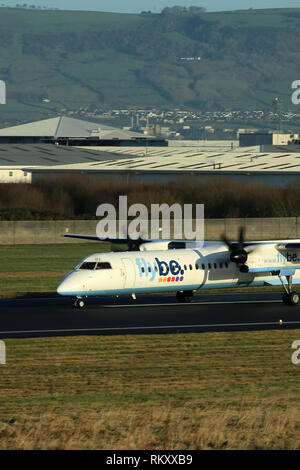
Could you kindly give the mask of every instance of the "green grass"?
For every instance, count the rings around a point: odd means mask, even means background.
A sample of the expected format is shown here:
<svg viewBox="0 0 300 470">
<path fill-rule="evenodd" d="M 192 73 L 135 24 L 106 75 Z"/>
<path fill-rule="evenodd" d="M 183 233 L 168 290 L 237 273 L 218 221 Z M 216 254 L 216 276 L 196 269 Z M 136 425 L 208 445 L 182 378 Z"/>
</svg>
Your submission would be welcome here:
<svg viewBox="0 0 300 470">
<path fill-rule="evenodd" d="M 0 272 L 1 297 L 11 297 L 27 295 L 40 295 L 38 294 L 53 295 L 56 293 L 56 288 L 62 277 L 66 274 L 78 264 L 80 260 L 92 253 L 110 250 L 109 245 L 105 244 L 100 244 L 87 243 L 83 244 L 41 245 L 14 245 L 0 246 L 0 255 L 1 259 Z"/>
</svg>

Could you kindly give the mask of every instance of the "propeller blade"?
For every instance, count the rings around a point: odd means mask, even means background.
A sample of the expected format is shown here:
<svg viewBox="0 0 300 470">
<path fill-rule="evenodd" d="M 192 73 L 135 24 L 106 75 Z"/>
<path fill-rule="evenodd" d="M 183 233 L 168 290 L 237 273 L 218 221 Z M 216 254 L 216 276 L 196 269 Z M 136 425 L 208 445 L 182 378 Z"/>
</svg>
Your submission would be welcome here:
<svg viewBox="0 0 300 470">
<path fill-rule="evenodd" d="M 226 244 L 229 249 L 230 253 L 230 257 L 231 261 L 235 263 L 239 266 L 245 266 L 245 270 L 246 268 L 246 264 L 248 256 L 249 252 L 250 254 L 250 249 L 249 251 L 245 249 L 245 231 L 244 227 L 240 227 L 239 229 L 238 240 L 237 242 L 230 242 L 227 238 L 225 234 L 222 235 L 222 241 Z"/>
<path fill-rule="evenodd" d="M 239 249 L 242 250 L 243 250 L 244 244 L 244 227 L 241 226 L 239 230 Z"/>
<path fill-rule="evenodd" d="M 223 242 L 227 245 L 227 246 L 230 250 L 232 246 L 231 244 L 225 235 L 224 233 L 221 238 Z"/>
</svg>

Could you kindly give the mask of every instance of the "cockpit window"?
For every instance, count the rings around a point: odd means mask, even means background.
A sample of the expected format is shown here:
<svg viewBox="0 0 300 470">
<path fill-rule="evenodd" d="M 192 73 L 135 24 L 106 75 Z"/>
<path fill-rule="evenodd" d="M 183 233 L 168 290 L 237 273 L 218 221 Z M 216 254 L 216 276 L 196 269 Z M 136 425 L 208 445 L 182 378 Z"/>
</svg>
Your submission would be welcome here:
<svg viewBox="0 0 300 470">
<path fill-rule="evenodd" d="M 97 270 L 102 269 L 112 269 L 111 264 L 108 262 L 98 262 L 96 268 Z"/>
<path fill-rule="evenodd" d="M 94 270 L 96 265 L 96 262 L 86 262 L 82 263 L 80 267 L 79 268 L 79 269 Z"/>
</svg>

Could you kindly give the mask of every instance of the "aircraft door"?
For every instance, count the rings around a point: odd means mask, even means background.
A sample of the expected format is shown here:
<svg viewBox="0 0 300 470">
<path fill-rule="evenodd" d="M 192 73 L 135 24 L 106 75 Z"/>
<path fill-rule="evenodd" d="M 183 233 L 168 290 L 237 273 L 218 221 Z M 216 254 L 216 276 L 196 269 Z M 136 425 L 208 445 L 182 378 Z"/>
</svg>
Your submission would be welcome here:
<svg viewBox="0 0 300 470">
<path fill-rule="evenodd" d="M 126 258 L 122 258 L 122 265 L 121 270 L 123 281 L 123 288 L 133 288 L 135 284 L 135 271 L 134 264 L 131 259 Z"/>
</svg>

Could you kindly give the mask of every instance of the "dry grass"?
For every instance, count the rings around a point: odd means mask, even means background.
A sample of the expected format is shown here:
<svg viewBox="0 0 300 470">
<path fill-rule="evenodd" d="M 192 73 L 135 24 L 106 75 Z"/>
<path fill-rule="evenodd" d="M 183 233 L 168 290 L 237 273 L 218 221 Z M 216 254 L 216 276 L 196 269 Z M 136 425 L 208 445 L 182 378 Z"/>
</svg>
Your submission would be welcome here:
<svg viewBox="0 0 300 470">
<path fill-rule="evenodd" d="M 0 449 L 300 449 L 299 368 L 291 363 L 291 343 L 300 336 L 298 332 L 281 330 L 266 332 L 186 334 L 167 335 L 58 338 L 7 340 L 7 364 L 0 366 L 1 381 L 0 394 Z"/>
<path fill-rule="evenodd" d="M 264 409 L 263 405 L 258 404 L 249 410 L 228 408 L 223 409 L 213 408 L 208 411 L 194 411 L 186 407 L 175 409 L 171 407 L 155 407 L 143 409 L 136 408 L 113 410 L 104 410 L 98 413 L 90 414 L 78 414 L 72 417 L 53 413 L 46 413 L 37 418 L 25 417 L 15 422 L 0 424 L 0 431 L 1 449 L 49 449 L 53 450 L 66 449 L 117 449 L 121 450 L 132 449 L 201 449 L 205 450 L 214 449 L 300 449 L 299 431 L 300 427 L 300 421 L 299 410 L 296 406 L 278 411 Z"/>
</svg>

